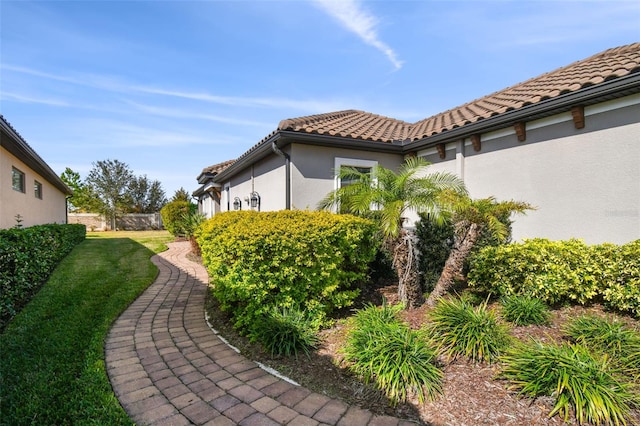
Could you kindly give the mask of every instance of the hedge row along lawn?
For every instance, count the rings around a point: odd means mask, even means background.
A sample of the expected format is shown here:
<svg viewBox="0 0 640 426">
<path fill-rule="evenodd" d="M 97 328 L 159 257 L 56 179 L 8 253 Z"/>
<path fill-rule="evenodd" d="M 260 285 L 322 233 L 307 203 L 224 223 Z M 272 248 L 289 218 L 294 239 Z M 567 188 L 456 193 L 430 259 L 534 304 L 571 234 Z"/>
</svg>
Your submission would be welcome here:
<svg viewBox="0 0 640 426">
<path fill-rule="evenodd" d="M 142 232 L 120 232 L 88 233 L 85 241 L 77 246 L 58 266 L 42 289 L 0 335 L 0 424 L 14 425 L 31 424 L 114 424 L 132 424 L 113 394 L 106 372 L 104 361 L 104 340 L 113 321 L 155 278 L 158 269 L 149 261 L 152 255 L 167 248 L 165 244 L 173 239 L 166 230 Z"/>
</svg>

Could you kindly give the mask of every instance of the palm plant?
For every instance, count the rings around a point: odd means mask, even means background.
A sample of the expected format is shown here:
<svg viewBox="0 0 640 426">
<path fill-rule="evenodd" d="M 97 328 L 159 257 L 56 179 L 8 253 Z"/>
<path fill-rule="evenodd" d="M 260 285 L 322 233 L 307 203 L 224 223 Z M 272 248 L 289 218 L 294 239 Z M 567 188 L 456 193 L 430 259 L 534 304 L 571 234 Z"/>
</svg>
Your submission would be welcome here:
<svg viewBox="0 0 640 426">
<path fill-rule="evenodd" d="M 397 273 L 399 281 L 398 292 L 400 300 L 409 307 L 418 306 L 422 300 L 422 293 L 418 270 L 418 253 L 416 247 L 417 238 L 414 231 L 403 227 L 406 213 L 411 210 L 428 213 L 430 218 L 436 220 L 440 219 L 446 198 L 441 196 L 447 192 L 466 195 L 465 183 L 454 174 L 443 172 L 425 174 L 430 163 L 416 157 L 411 157 L 406 160 L 397 173 L 381 166 L 375 166 L 371 174 L 348 166 L 336 171 L 338 178 L 354 182 L 330 192 L 319 204 L 319 208 L 324 209 L 338 208 L 342 212 L 373 218 L 379 221 L 385 242 L 384 246 L 392 253 L 393 266 Z"/>
<path fill-rule="evenodd" d="M 427 301 L 428 306 L 435 306 L 437 301 L 453 287 L 456 281 L 462 278 L 464 265 L 483 232 L 489 232 L 495 239 L 504 240 L 508 235 L 508 226 L 499 219 L 514 213 L 522 213 L 534 208 L 525 202 L 509 201 L 498 202 L 494 197 L 480 199 L 472 199 L 467 196 L 456 193 L 444 193 L 451 208 L 451 219 L 455 229 L 454 246 L 448 257 L 440 277 Z"/>
</svg>

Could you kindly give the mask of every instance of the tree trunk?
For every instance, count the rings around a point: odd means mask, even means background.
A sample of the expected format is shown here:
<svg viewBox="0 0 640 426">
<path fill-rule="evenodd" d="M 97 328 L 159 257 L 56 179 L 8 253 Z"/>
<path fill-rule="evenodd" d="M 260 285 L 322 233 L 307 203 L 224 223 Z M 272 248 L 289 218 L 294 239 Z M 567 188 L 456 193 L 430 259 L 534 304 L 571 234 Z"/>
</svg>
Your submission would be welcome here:
<svg viewBox="0 0 640 426">
<path fill-rule="evenodd" d="M 481 229 L 479 225 L 472 223 L 461 238 L 457 238 L 454 246 L 448 257 L 440 277 L 433 290 L 425 303 L 429 306 L 434 306 L 439 299 L 450 291 L 455 284 L 456 280 L 463 278 L 463 269 L 465 261 L 468 257 L 480 235 Z"/>
<path fill-rule="evenodd" d="M 418 268 L 418 252 L 416 244 L 417 240 L 415 233 L 409 230 L 403 229 L 398 238 L 388 241 L 388 246 L 393 256 L 393 265 L 398 277 L 398 293 L 399 299 L 406 307 L 411 308 L 417 307 L 421 305 L 423 301 L 423 297 Z"/>
</svg>

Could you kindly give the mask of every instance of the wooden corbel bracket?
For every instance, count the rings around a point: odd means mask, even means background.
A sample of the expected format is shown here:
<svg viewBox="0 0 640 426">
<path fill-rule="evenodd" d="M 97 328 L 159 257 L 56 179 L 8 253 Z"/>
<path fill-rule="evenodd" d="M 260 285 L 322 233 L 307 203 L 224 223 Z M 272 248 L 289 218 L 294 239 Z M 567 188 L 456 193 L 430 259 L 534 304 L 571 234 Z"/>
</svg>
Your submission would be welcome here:
<svg viewBox="0 0 640 426">
<path fill-rule="evenodd" d="M 473 147 L 476 152 L 481 150 L 481 138 L 480 134 L 473 134 L 475 135 L 471 135 L 470 139 L 472 143 Z"/>
<path fill-rule="evenodd" d="M 584 106 L 576 106 L 572 107 L 571 112 L 573 119 L 574 125 L 576 129 L 581 129 L 585 127 L 585 123 Z"/>
<path fill-rule="evenodd" d="M 526 123 L 524 122 L 519 122 L 514 125 L 514 128 L 519 142 L 522 142 L 526 140 Z"/>
</svg>

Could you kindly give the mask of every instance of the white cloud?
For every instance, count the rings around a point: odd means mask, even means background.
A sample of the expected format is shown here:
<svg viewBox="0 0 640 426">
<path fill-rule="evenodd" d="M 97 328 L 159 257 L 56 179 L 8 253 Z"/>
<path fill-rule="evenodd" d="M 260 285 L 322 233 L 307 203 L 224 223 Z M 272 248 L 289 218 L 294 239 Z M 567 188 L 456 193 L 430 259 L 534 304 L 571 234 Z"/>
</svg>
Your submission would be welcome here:
<svg viewBox="0 0 640 426">
<path fill-rule="evenodd" d="M 318 113 L 348 108 L 351 103 L 342 101 L 300 100 L 286 98 L 222 96 L 204 92 L 194 92 L 133 84 L 121 81 L 117 78 L 92 74 L 75 75 L 72 77 L 59 75 L 30 68 L 15 65 L 1 64 L 0 68 L 17 73 L 96 89 L 111 92 L 131 94 L 140 93 L 200 101 L 215 104 L 231 106 L 269 108 L 274 108 L 313 113 Z"/>
<path fill-rule="evenodd" d="M 218 115 L 199 112 L 195 112 L 190 110 L 170 108 L 166 108 L 148 105 L 143 104 L 131 101 L 125 101 L 137 110 L 148 114 L 165 117 L 195 119 L 217 122 L 227 124 L 256 127 L 267 128 L 273 127 L 273 123 L 269 123 L 226 117 Z"/>
<path fill-rule="evenodd" d="M 394 50 L 385 43 L 379 39 L 376 27 L 378 23 L 378 19 L 367 11 L 362 8 L 358 0 L 314 0 L 315 3 L 328 14 L 340 22 L 345 28 L 354 33 L 367 44 L 381 51 L 389 60 L 394 66 L 396 70 L 400 69 L 404 63 L 398 59 Z"/>
<path fill-rule="evenodd" d="M 69 103 L 68 102 L 55 99 L 38 97 L 25 95 L 9 92 L 2 92 L 0 95 L 0 99 L 19 102 L 24 103 L 31 103 L 47 105 L 52 106 L 57 106 L 68 107 Z"/>
<path fill-rule="evenodd" d="M 343 109 L 345 106 L 343 102 L 322 101 L 308 100 L 299 100 L 283 98 L 242 97 L 222 96 L 201 92 L 190 92 L 142 86 L 133 86 L 130 90 L 144 93 L 175 97 L 212 103 L 232 106 L 251 107 L 263 107 L 287 109 L 299 110 L 313 112 L 324 112 L 339 109 Z"/>
</svg>

